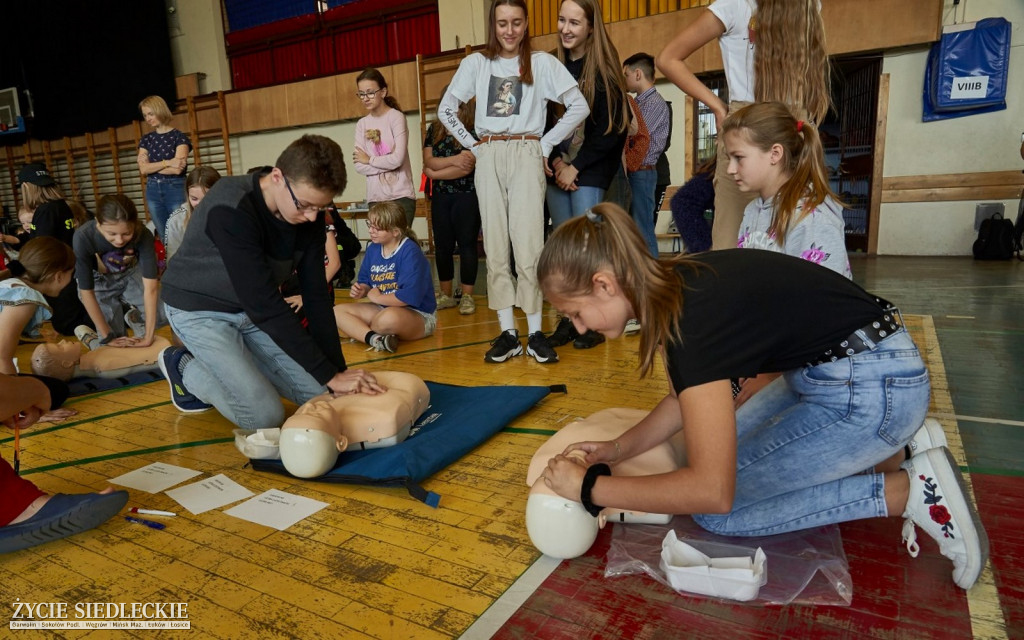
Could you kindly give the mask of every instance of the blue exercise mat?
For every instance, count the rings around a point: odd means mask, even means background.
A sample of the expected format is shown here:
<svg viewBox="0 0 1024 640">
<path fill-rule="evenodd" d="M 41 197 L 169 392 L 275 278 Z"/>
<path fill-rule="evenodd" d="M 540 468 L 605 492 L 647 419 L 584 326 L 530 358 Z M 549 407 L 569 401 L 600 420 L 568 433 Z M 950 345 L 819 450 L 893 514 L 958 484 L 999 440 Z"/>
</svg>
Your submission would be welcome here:
<svg viewBox="0 0 1024 640">
<path fill-rule="evenodd" d="M 334 470 L 314 480 L 332 482 L 406 487 L 412 496 L 433 507 L 438 507 L 440 498 L 438 494 L 424 490 L 418 483 L 457 460 L 488 439 L 553 391 L 565 392 L 564 386 L 492 386 L 468 387 L 428 382 L 431 398 L 430 406 L 415 424 L 406 440 L 392 447 L 348 451 L 341 453 Z M 281 460 L 254 460 L 250 462 L 255 470 L 287 473 Z"/>
</svg>

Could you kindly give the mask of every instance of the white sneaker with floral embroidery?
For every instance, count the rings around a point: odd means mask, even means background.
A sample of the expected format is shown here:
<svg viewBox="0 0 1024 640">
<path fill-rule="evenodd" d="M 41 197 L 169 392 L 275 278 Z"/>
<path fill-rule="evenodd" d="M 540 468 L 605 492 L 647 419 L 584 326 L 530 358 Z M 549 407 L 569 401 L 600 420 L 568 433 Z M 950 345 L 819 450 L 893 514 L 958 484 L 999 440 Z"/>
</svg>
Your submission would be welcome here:
<svg viewBox="0 0 1024 640">
<path fill-rule="evenodd" d="M 920 550 L 916 540 L 915 525 L 937 541 L 941 554 L 952 560 L 954 565 L 953 576 L 955 583 L 963 589 L 968 589 L 974 584 L 985 565 L 989 552 L 988 538 L 954 458 L 946 447 L 930 449 L 917 454 L 902 464 L 910 476 L 910 491 L 904 516 L 903 539 L 911 556 L 916 558 Z"/>
</svg>

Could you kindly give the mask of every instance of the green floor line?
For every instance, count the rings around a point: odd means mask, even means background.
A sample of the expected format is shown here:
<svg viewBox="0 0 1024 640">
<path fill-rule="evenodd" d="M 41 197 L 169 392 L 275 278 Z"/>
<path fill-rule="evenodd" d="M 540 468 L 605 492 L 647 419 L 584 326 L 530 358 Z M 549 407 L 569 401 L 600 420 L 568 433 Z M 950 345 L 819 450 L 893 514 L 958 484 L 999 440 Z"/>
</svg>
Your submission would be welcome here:
<svg viewBox="0 0 1024 640">
<path fill-rule="evenodd" d="M 1014 470 L 1001 468 L 983 467 L 966 467 L 961 465 L 960 468 L 963 473 L 971 475 L 989 475 L 1003 477 L 1024 477 L 1024 470 Z"/>
<path fill-rule="evenodd" d="M 92 423 L 100 420 L 145 410 L 170 404 L 170 401 L 141 406 L 112 413 L 91 417 L 87 419 L 66 423 L 60 423 L 48 428 L 34 429 L 30 432 L 21 434 L 21 438 L 27 438 L 84 424 Z M 5 443 L 13 441 L 13 437 L 0 439 L 0 443 Z"/>
<path fill-rule="evenodd" d="M 21 471 L 21 475 L 26 475 L 99 462 L 134 456 L 195 447 L 233 442 L 234 438 L 230 437 L 185 443 L 166 445 L 164 446 L 110 454 L 44 466 Z"/>
<path fill-rule="evenodd" d="M 520 428 L 512 427 L 507 427 L 501 430 L 506 433 L 526 434 L 535 435 L 543 435 L 550 436 L 559 432 L 557 430 L 543 429 Z"/>
</svg>

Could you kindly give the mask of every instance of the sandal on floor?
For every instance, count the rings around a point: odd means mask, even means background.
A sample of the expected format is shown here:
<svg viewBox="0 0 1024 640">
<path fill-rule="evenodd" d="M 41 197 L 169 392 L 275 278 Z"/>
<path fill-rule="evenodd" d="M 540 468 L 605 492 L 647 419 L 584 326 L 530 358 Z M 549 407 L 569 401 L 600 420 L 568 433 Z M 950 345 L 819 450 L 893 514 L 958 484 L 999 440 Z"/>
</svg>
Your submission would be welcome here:
<svg viewBox="0 0 1024 640">
<path fill-rule="evenodd" d="M 34 516 L 17 524 L 0 527 L 0 553 L 7 553 L 27 548 L 76 534 L 99 526 L 117 514 L 127 503 L 129 496 L 127 491 L 116 491 L 108 494 L 57 494 L 52 496 Z"/>
</svg>

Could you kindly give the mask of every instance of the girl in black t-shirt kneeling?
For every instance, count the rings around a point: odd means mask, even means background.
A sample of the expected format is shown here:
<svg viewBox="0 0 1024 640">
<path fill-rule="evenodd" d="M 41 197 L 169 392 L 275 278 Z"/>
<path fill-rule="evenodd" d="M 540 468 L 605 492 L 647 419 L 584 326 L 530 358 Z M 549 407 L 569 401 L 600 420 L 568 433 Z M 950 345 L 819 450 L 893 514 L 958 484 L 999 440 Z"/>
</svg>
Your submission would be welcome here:
<svg viewBox="0 0 1024 640">
<path fill-rule="evenodd" d="M 635 225 L 620 207 L 605 202 L 559 227 L 549 239 L 538 263 L 538 278 L 547 299 L 582 331 L 593 328 L 611 339 L 621 335 L 629 318 L 639 318 L 642 328 L 639 351 L 641 375 L 652 372 L 657 354 L 662 354 L 670 382 L 669 392 L 650 414 L 615 441 L 575 443 L 566 449 L 585 452 L 585 463 L 562 454 L 551 459 L 543 475 L 547 485 L 563 497 L 579 500 L 595 516 L 604 506 L 653 513 L 690 514 L 705 529 L 723 535 L 761 536 L 865 518 L 901 515 L 909 521 L 903 530 L 909 552 L 918 555 L 914 524 L 936 539 L 943 554 L 953 560 L 956 585 L 971 588 L 988 558 L 988 539 L 941 433 L 922 427 L 929 403 L 929 375 L 897 309 L 837 273 L 791 256 L 753 249 L 718 251 L 691 257 L 651 258 Z M 688 463 L 673 473 L 618 478 L 608 466 L 649 449 L 683 429 Z M 729 379 L 779 371 L 784 375 L 735 410 Z"/>
</svg>

